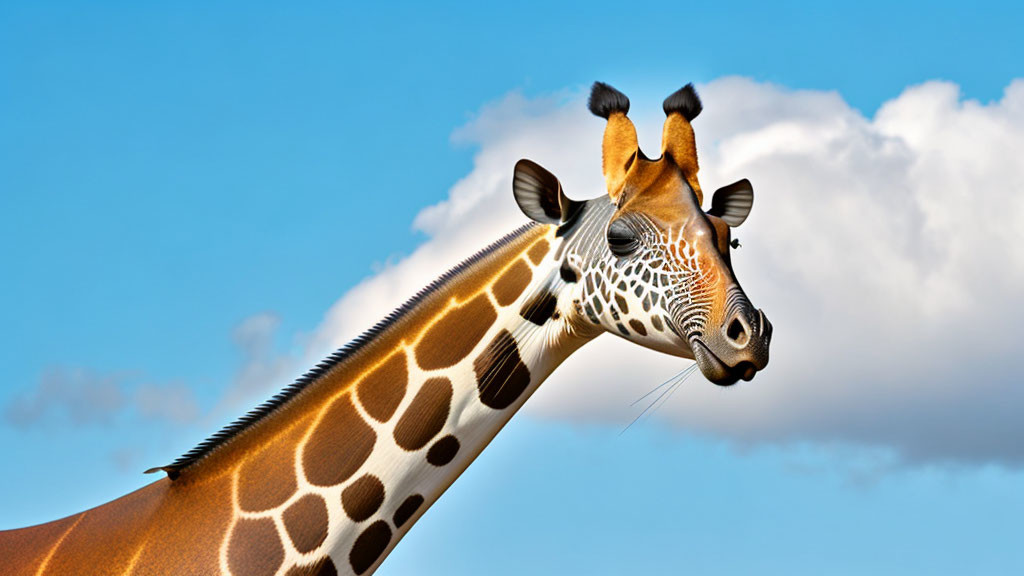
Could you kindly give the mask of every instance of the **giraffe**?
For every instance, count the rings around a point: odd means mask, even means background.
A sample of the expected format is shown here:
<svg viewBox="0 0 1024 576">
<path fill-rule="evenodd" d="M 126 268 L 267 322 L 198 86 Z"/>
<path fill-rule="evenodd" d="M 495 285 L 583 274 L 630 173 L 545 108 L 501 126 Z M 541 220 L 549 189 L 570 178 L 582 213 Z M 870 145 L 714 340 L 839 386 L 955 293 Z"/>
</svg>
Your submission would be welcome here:
<svg viewBox="0 0 1024 576">
<path fill-rule="evenodd" d="M 569 200 L 555 176 L 531 160 L 519 160 L 514 169 L 513 194 L 522 212 L 532 220 L 441 276 L 390 315 L 267 402 L 168 465 L 152 469 L 167 476 L 110 503 L 49 523 L 0 533 L 0 571 L 4 574 L 195 574 L 283 576 L 372 573 L 415 522 L 459 476 L 555 368 L 581 346 L 607 331 L 651 349 L 694 360 L 708 380 L 723 386 L 750 379 L 767 364 L 772 329 L 763 312 L 754 308 L 737 282 L 730 261 L 730 229 L 747 219 L 754 193 L 746 179 L 717 190 L 707 213 L 703 209 L 692 121 L 703 108 L 691 84 L 666 98 L 661 158 L 652 160 L 640 151 L 625 94 L 600 81 L 592 87 L 588 108 L 606 121 L 601 160 L 608 193 L 587 201 Z"/>
</svg>

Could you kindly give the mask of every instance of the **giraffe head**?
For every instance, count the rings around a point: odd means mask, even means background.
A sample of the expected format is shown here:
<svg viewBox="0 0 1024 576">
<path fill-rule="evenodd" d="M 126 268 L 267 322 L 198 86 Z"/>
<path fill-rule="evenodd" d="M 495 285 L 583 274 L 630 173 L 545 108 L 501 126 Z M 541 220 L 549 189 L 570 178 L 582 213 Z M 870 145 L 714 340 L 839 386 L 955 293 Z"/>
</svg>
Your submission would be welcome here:
<svg viewBox="0 0 1024 576">
<path fill-rule="evenodd" d="M 564 248 L 556 254 L 572 298 L 567 300 L 580 330 L 606 330 L 652 349 L 695 360 L 705 377 L 718 385 L 729 385 L 741 378 L 748 380 L 767 365 L 772 328 L 762 311 L 752 305 L 736 279 L 730 259 L 731 229 L 743 223 L 752 207 L 753 190 L 745 179 L 715 191 L 708 211 L 701 210 L 703 195 L 697 177 L 698 166 L 692 122 L 703 107 L 691 84 L 666 98 L 661 158 L 651 160 L 639 149 L 634 125 L 627 116 L 629 101 L 622 93 L 605 84 L 595 83 L 589 101 L 590 111 L 607 120 L 602 153 L 607 195 L 583 202 L 568 199 L 555 176 L 528 159 L 517 163 L 513 189 L 521 209 L 535 221 L 558 226 L 558 235 L 565 238 Z"/>
</svg>

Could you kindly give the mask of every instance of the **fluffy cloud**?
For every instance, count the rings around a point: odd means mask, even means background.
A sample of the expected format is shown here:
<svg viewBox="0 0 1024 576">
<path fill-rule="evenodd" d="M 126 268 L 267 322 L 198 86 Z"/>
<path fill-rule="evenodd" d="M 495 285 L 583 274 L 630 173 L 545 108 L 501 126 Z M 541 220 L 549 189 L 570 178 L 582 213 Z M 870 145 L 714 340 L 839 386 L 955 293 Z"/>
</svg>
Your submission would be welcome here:
<svg viewBox="0 0 1024 576">
<path fill-rule="evenodd" d="M 127 372 L 101 372 L 79 367 L 54 367 L 45 371 L 34 385 L 13 398 L 0 412 L 3 422 L 23 428 L 43 423 L 66 422 L 74 425 L 115 426 L 137 418 L 150 422 L 164 422 L 174 424 L 201 424 L 209 428 L 231 419 L 242 409 L 266 398 L 268 393 L 286 381 L 300 368 L 293 356 L 275 351 L 274 342 L 280 323 L 278 316 L 269 312 L 262 312 L 243 319 L 232 331 L 232 338 L 240 353 L 241 361 L 230 383 L 225 388 L 219 403 L 208 410 L 201 410 L 192 388 L 180 382 L 158 384 L 146 381 L 138 374 Z M 129 452 L 116 454 L 115 460 L 127 463 Z"/>
<path fill-rule="evenodd" d="M 280 324 L 280 319 L 276 314 L 269 312 L 262 312 L 243 319 L 232 331 L 232 337 L 242 356 L 242 363 L 237 370 L 219 405 L 212 412 L 213 418 L 220 418 L 227 414 L 233 414 L 242 406 L 265 399 L 268 392 L 288 379 L 295 371 L 294 360 L 290 355 L 278 353 L 274 348 L 274 340 Z"/>
<path fill-rule="evenodd" d="M 26 390 L 5 407 L 3 417 L 7 423 L 23 428 L 49 421 L 66 421 L 76 426 L 89 425 L 112 425 L 126 414 L 133 414 L 150 421 L 162 421 L 174 423 L 186 423 L 194 421 L 199 416 L 199 409 L 191 389 L 183 384 L 160 384 L 144 383 L 132 385 L 133 375 L 126 373 L 100 373 L 80 368 L 55 367 L 46 371 L 33 388 Z"/>
<path fill-rule="evenodd" d="M 654 416 L 682 429 L 748 443 L 808 442 L 865 445 L 890 449 L 907 461 L 1024 463 L 1024 424 L 1018 413 L 1024 402 L 1015 360 L 1021 347 L 1014 330 L 1024 319 L 1024 166 L 1017 157 L 1024 148 L 1024 81 L 1013 82 L 998 103 L 963 101 L 955 84 L 935 82 L 909 88 L 868 119 L 834 93 L 793 91 L 740 78 L 724 78 L 700 87 L 706 110 L 695 122 L 705 191 L 747 176 L 754 183 L 757 197 L 752 216 L 736 233 L 743 245 L 733 257 L 738 277 L 756 306 L 763 307 L 775 326 L 771 365 L 752 382 L 721 390 L 694 376 Z M 446 201 L 424 209 L 413 224 L 430 238 L 409 256 L 356 286 L 332 307 L 311 346 L 310 361 L 353 337 L 445 269 L 523 221 L 510 196 L 511 168 L 520 157 L 531 157 L 556 173 L 571 196 L 586 198 L 603 193 L 599 150 L 603 123 L 586 112 L 583 93 L 533 100 L 514 94 L 482 110 L 477 119 L 457 132 L 454 138 L 479 146 L 472 172 L 454 185 Z M 630 403 L 687 364 L 605 335 L 568 359 L 525 408 L 542 417 L 597 421 L 624 426 L 644 407 Z M 634 99 L 634 115 L 643 147 L 656 155 L 661 129 L 660 101 Z"/>
</svg>

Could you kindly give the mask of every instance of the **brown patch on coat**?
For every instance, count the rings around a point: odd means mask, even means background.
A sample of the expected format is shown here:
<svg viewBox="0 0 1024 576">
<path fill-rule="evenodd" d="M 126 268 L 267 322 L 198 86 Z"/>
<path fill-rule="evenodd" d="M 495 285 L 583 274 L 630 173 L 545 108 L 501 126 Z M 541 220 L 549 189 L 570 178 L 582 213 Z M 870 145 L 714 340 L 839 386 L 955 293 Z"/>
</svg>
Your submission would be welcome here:
<svg viewBox="0 0 1024 576">
<path fill-rule="evenodd" d="M 320 486 L 331 486 L 339 484 L 354 474 L 370 455 L 376 440 L 376 433 L 360 416 L 353 405 L 349 394 L 345 394 L 332 403 L 316 427 L 302 451 L 302 463 L 306 476 L 310 483 Z"/>
<path fill-rule="evenodd" d="M 228 548 L 228 564 L 233 574 L 244 574 L 248 576 L 270 576 L 276 573 L 284 560 L 285 552 L 272 519 L 268 518 L 238 520 L 231 533 Z"/>
<path fill-rule="evenodd" d="M 396 528 L 401 528 L 416 512 L 424 502 L 424 497 L 419 494 L 413 494 L 404 500 L 395 512 L 393 518 Z"/>
<path fill-rule="evenodd" d="M 630 327 L 636 332 L 642 336 L 647 336 L 647 331 L 643 323 L 636 319 L 630 319 L 629 322 Z"/>
<path fill-rule="evenodd" d="M 358 382 L 356 389 L 358 400 L 369 415 L 380 422 L 386 422 L 391 418 L 405 394 L 408 383 L 407 355 L 404 349 L 399 350 Z"/>
<path fill-rule="evenodd" d="M 263 446 L 257 447 L 238 469 L 238 505 L 244 511 L 257 512 L 274 508 L 281 505 L 293 495 L 297 489 L 294 465 L 294 450 L 305 430 L 302 426 L 295 426 Z"/>
<path fill-rule="evenodd" d="M 341 499 L 344 511 L 353 521 L 360 522 L 369 518 L 379 509 L 385 498 L 385 489 L 381 481 L 375 475 L 364 475 L 342 491 Z"/>
<path fill-rule="evenodd" d="M 428 379 L 422 386 L 396 425 L 393 435 L 397 445 L 408 451 L 415 451 L 425 446 L 443 427 L 448 418 L 453 392 L 451 381 L 443 377 Z"/>
<path fill-rule="evenodd" d="M 486 294 L 479 294 L 470 300 L 451 309 L 429 328 L 420 340 L 415 349 L 417 363 L 423 370 L 435 370 L 451 367 L 467 356 L 479 342 L 498 317 Z"/>
<path fill-rule="evenodd" d="M 283 522 L 290 538 L 296 549 L 302 553 L 307 553 L 312 551 L 322 544 L 328 533 L 328 513 L 326 504 L 321 496 L 313 494 L 306 494 L 287 508 L 283 514 Z"/>
<path fill-rule="evenodd" d="M 541 292 L 537 293 L 523 304 L 519 312 L 521 317 L 539 326 L 541 326 L 554 316 L 557 309 L 557 296 L 545 288 Z"/>
<path fill-rule="evenodd" d="M 653 327 L 658 331 L 663 331 L 663 325 L 661 319 L 657 316 L 653 316 L 651 319 Z"/>
<path fill-rule="evenodd" d="M 623 314 L 628 314 L 629 309 L 628 305 L 626 301 L 620 294 L 616 293 L 614 296 L 615 301 L 619 311 Z"/>
<path fill-rule="evenodd" d="M 357 538 L 348 557 L 353 570 L 356 574 L 363 574 L 379 559 L 390 542 L 392 532 L 386 521 L 378 520 L 366 528 Z"/>
<path fill-rule="evenodd" d="M 516 343 L 509 331 L 502 329 L 474 361 L 474 367 L 481 402 L 487 406 L 496 409 L 504 409 L 514 403 L 530 384 L 530 373 L 526 366 L 522 363 Z"/>
<path fill-rule="evenodd" d="M 532 272 L 529 266 L 521 259 L 517 259 L 515 263 L 506 270 L 492 286 L 491 291 L 499 305 L 503 306 L 507 306 L 513 303 L 519 297 L 529 284 L 532 278 Z"/>
<path fill-rule="evenodd" d="M 534 265 L 539 265 L 550 249 L 550 245 L 547 239 L 542 239 L 537 242 L 529 249 L 528 254 L 531 261 Z"/>
<path fill-rule="evenodd" d="M 438 467 L 446 465 L 453 460 L 460 448 L 460 444 L 456 437 L 451 435 L 446 435 L 434 443 L 428 451 L 427 458 L 428 463 Z"/>
</svg>

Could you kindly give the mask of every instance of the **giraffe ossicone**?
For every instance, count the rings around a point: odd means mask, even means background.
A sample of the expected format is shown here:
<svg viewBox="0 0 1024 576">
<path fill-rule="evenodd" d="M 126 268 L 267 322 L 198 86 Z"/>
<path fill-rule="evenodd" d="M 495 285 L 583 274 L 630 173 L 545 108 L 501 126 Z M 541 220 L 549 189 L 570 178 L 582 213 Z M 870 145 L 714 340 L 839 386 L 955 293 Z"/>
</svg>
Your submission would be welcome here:
<svg viewBox="0 0 1024 576">
<path fill-rule="evenodd" d="M 606 84 L 595 83 L 588 106 L 607 122 L 601 152 L 607 192 L 587 201 L 569 199 L 557 177 L 529 159 L 518 162 L 513 171 L 513 197 L 531 222 L 501 239 L 442 276 L 385 319 L 269 401 L 163 469 L 169 476 L 112 502 L 62 520 L 0 534 L 4 574 L 216 574 L 285 576 L 371 573 L 423 513 L 465 469 L 554 369 L 578 348 L 606 331 L 657 351 L 695 360 L 707 379 L 723 386 L 750 379 L 767 364 L 772 328 L 762 312 L 754 308 L 736 280 L 730 257 L 730 229 L 743 223 L 752 208 L 753 190 L 746 179 L 717 190 L 705 213 L 692 124 L 703 107 L 691 84 L 673 94 L 663 104 L 666 115 L 660 159 L 651 159 L 639 150 L 626 96 Z"/>
</svg>

